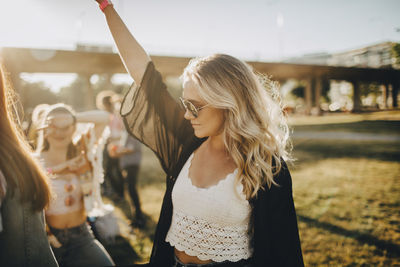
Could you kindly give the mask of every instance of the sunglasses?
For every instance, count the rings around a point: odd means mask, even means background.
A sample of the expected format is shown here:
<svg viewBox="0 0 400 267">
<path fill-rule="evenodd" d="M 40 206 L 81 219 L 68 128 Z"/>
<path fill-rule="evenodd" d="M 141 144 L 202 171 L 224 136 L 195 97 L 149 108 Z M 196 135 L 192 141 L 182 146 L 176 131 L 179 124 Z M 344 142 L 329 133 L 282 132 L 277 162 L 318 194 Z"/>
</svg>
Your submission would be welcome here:
<svg viewBox="0 0 400 267">
<path fill-rule="evenodd" d="M 208 106 L 210 105 L 208 104 L 204 105 L 200 107 L 196 107 L 193 103 L 188 100 L 186 100 L 181 97 L 179 97 L 181 103 L 185 110 L 189 111 L 195 118 L 197 118 L 199 114 L 199 111 Z"/>
</svg>

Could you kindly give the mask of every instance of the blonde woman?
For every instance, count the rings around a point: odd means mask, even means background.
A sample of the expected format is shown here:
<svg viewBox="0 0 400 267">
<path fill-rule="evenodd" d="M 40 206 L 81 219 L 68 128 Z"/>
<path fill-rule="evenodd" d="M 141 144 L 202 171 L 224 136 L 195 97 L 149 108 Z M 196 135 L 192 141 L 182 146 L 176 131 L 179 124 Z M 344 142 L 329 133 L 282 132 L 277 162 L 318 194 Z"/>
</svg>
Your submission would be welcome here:
<svg viewBox="0 0 400 267">
<path fill-rule="evenodd" d="M 87 211 L 92 209 L 94 205 L 92 201 L 98 189 L 93 185 L 94 173 L 93 165 L 89 162 L 84 142 L 88 142 L 82 134 L 79 142 L 73 142 L 73 137 L 76 131 L 77 122 L 86 123 L 94 123 L 96 127 L 96 134 L 92 132 L 86 135 L 100 136 L 103 129 L 108 122 L 108 114 L 103 111 L 91 111 L 76 113 L 69 106 L 62 104 L 56 104 L 49 107 L 44 114 L 40 129 L 37 151 L 40 159 L 49 174 L 52 187 L 56 196 L 50 200 L 49 207 L 45 210 L 46 220 L 51 233 L 49 239 L 58 263 L 62 266 L 110 266 L 114 265 L 113 261 L 99 241 L 95 239 L 92 232 L 86 222 Z"/>
<path fill-rule="evenodd" d="M 24 136 L 21 128 L 16 119 L 16 115 L 13 109 L 15 103 L 13 103 L 13 90 L 6 81 L 6 76 L 0 64 L 0 208 L 0 266 L 58 266 L 49 244 L 46 234 L 43 209 L 48 206 L 51 196 L 51 192 L 46 174 L 32 155 L 32 151 Z"/>
<path fill-rule="evenodd" d="M 292 193 L 291 176 L 283 158 L 288 156 L 286 149 L 288 131 L 282 111 L 249 66 L 236 58 L 226 55 L 216 55 L 192 60 L 183 72 L 183 94 L 180 100 L 183 108 L 168 94 L 166 87 L 150 58 L 130 33 L 118 15 L 109 0 L 97 0 L 105 15 L 109 27 L 127 70 L 136 83 L 125 96 L 121 109 L 121 114 L 130 133 L 149 147 L 156 153 L 167 175 L 166 182 L 167 187 L 157 228 L 150 263 L 154 266 L 303 266 L 302 256 Z"/>
</svg>

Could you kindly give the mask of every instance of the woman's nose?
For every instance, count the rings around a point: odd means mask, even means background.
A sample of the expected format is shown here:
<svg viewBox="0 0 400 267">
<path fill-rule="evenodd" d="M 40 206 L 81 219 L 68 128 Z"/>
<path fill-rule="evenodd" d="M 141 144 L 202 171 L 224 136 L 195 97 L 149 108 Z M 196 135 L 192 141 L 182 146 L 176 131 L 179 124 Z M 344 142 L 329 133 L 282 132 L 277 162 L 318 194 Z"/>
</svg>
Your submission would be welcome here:
<svg viewBox="0 0 400 267">
<path fill-rule="evenodd" d="M 187 109 L 185 109 L 184 118 L 187 120 L 191 120 L 195 118 L 191 112 Z"/>
</svg>

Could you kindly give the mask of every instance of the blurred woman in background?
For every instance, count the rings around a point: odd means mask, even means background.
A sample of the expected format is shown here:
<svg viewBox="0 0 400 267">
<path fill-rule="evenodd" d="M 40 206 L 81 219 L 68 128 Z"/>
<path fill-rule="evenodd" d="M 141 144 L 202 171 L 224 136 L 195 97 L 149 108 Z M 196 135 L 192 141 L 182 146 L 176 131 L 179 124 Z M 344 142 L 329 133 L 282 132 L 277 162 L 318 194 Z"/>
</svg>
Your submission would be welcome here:
<svg viewBox="0 0 400 267">
<path fill-rule="evenodd" d="M 50 241 L 57 260 L 61 266 L 109 266 L 114 265 L 113 261 L 99 241 L 95 239 L 92 232 L 86 222 L 87 216 L 86 210 L 88 205 L 92 205 L 91 198 L 97 188 L 93 187 L 93 167 L 88 159 L 85 144 L 89 143 L 91 139 L 101 136 L 102 131 L 108 122 L 108 113 L 101 111 L 91 111 L 75 114 L 71 107 L 63 104 L 57 104 L 49 107 L 43 117 L 37 148 L 38 155 L 49 175 L 52 186 L 56 196 L 52 199 L 46 212 L 46 220 L 51 233 Z M 73 139 L 77 122 L 90 122 L 96 125 L 95 132 L 86 132 L 79 136 L 79 141 L 74 144 Z"/>
</svg>

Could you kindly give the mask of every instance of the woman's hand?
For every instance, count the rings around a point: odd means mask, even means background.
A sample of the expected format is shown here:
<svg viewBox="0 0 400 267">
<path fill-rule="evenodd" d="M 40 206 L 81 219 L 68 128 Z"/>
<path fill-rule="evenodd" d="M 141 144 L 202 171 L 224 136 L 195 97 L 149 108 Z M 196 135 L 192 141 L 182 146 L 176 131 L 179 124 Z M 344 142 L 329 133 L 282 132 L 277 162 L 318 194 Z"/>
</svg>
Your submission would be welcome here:
<svg viewBox="0 0 400 267">
<path fill-rule="evenodd" d="M 48 173 L 51 174 L 64 175 L 68 174 L 73 173 L 78 175 L 92 170 L 92 167 L 90 163 L 87 159 L 84 154 L 82 154 L 78 156 L 62 163 L 47 169 Z M 63 176 L 64 180 L 65 176 Z"/>
<path fill-rule="evenodd" d="M 69 171 L 74 172 L 78 170 L 84 165 L 86 160 L 85 159 L 84 155 L 80 155 L 72 159 L 67 162 L 67 167 Z"/>
<path fill-rule="evenodd" d="M 82 154 L 72 159 L 67 162 L 68 166 L 68 171 L 71 172 L 78 174 L 84 173 L 91 170 L 91 166 L 89 161 L 86 158 L 84 154 Z"/>
<path fill-rule="evenodd" d="M 110 157 L 113 158 L 117 158 L 127 154 L 133 153 L 134 151 L 133 149 L 129 148 L 122 147 L 118 145 L 111 143 L 107 145 L 107 151 Z"/>
</svg>

